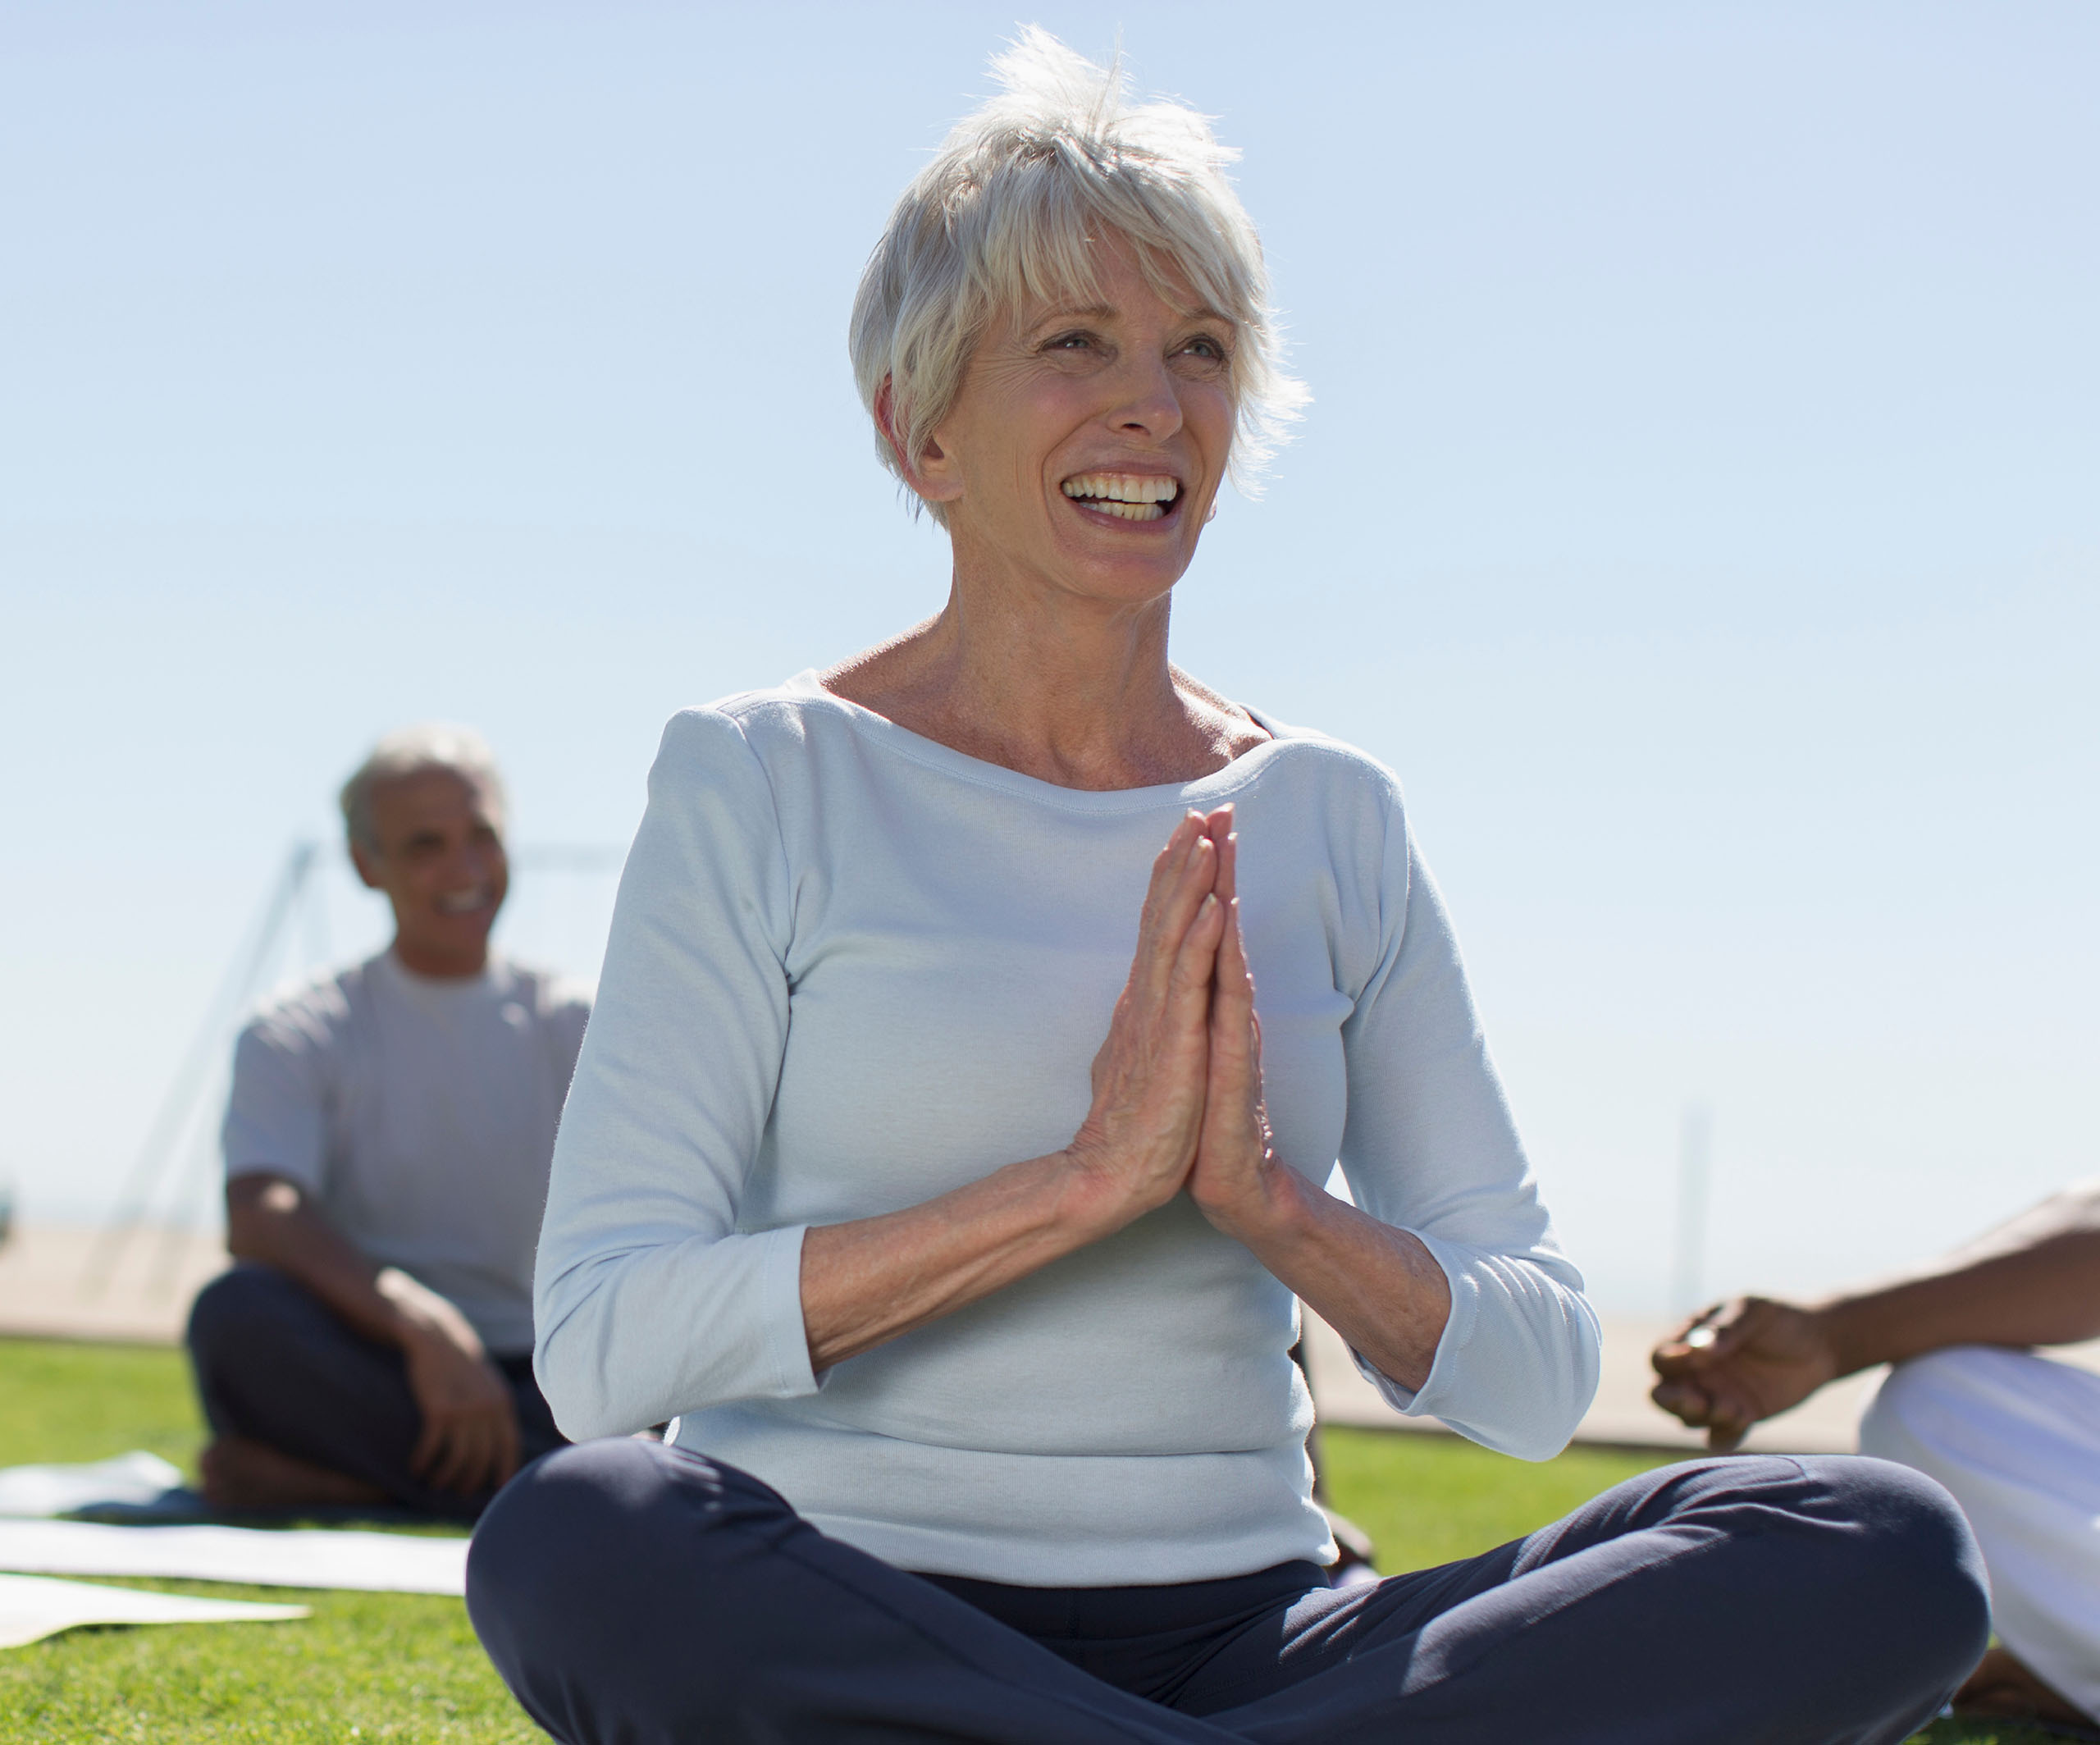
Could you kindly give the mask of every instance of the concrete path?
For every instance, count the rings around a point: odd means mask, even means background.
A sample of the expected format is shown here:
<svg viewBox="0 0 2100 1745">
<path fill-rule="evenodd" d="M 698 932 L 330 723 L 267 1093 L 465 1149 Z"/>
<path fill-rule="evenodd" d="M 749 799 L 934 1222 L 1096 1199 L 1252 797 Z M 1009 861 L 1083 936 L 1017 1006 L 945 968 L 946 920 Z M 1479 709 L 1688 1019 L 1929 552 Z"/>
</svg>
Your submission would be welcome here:
<svg viewBox="0 0 2100 1745">
<path fill-rule="evenodd" d="M 189 1304 L 199 1288 L 229 1263 L 219 1235 L 144 1227 L 132 1231 L 119 1248 L 107 1247 L 99 1231 L 56 1226 L 17 1227 L 0 1251 L 0 1336 L 158 1344 L 179 1343 Z"/>
</svg>

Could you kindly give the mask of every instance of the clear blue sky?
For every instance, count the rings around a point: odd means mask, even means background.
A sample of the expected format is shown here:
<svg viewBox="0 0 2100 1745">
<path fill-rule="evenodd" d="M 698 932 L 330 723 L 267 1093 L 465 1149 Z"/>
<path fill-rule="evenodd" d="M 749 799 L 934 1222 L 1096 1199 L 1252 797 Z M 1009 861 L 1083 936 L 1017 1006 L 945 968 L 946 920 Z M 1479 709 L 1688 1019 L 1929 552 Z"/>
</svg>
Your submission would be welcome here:
<svg viewBox="0 0 2100 1745">
<path fill-rule="evenodd" d="M 2100 838 L 2100 11 L 2084 0 L 1961 4 L 1047 6 L 1031 16 L 1090 53 L 1121 41 L 1139 79 L 1220 116 L 1316 404 L 1262 503 L 1226 505 L 1176 606 L 1178 657 L 1228 693 L 1359 742 L 1396 766 L 1468 948 L 1493 1041 L 1568 1240 L 1611 1308 L 1662 1306 L 1678 1112 L 1692 1099 L 1714 1109 L 1714 1284 L 1806 1285 L 1939 1243 L 2099 1163 Z M 842 353 L 850 290 L 891 198 L 964 107 L 1017 14 L 980 5 L 97 4 L 0 9 L 0 1158 L 32 1216 L 90 1215 L 112 1193 L 193 1024 L 290 840 L 326 829 L 331 788 L 379 730 L 432 715 L 479 723 L 508 761 L 525 840 L 623 843 L 662 719 L 677 707 L 830 661 L 934 609 L 945 587 L 942 542 L 905 518 L 870 455 Z M 585 957 L 600 896 L 525 881 L 518 943 Z M 333 942 L 345 948 L 376 924 L 345 891 Z"/>
</svg>

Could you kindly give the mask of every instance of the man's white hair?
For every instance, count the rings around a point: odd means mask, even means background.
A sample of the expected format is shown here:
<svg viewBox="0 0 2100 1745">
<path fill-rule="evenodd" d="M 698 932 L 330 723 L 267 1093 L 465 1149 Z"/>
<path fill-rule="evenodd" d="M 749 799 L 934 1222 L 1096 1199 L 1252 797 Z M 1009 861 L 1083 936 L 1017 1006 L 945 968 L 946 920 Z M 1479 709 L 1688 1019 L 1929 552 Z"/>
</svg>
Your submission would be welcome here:
<svg viewBox="0 0 2100 1745">
<path fill-rule="evenodd" d="M 1133 104 L 1121 62 L 1104 69 L 1031 25 L 992 65 L 1002 90 L 959 123 L 900 199 L 866 266 L 855 302 L 849 343 L 858 386 L 872 417 L 883 383 L 890 384 L 892 428 L 905 455 L 918 455 L 954 404 L 975 345 L 997 312 L 1073 295 L 1098 295 L 1093 243 L 1104 231 L 1129 240 L 1147 277 L 1164 294 L 1176 276 L 1236 327 L 1230 377 L 1238 413 L 1231 475 L 1245 491 L 1308 395 L 1284 370 L 1259 238 L 1224 171 L 1239 153 L 1217 142 L 1206 118 L 1176 101 Z M 877 419 L 878 453 L 901 478 L 906 469 Z M 942 505 L 924 505 L 944 524 Z"/>
<path fill-rule="evenodd" d="M 504 790 L 491 748 L 482 735 L 471 728 L 446 723 L 427 723 L 401 729 L 383 736 L 340 791 L 340 804 L 349 842 L 373 852 L 380 852 L 372 804 L 374 788 L 387 783 L 430 771 L 445 771 L 456 774 L 489 797 L 500 819 L 508 807 Z"/>
</svg>

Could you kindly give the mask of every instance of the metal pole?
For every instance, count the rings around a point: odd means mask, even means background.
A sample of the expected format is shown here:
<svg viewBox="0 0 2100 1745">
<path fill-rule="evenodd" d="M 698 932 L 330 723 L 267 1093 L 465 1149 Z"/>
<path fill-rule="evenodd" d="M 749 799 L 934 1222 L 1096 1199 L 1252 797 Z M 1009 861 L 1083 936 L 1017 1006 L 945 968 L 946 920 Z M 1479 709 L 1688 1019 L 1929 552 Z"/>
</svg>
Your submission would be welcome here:
<svg viewBox="0 0 2100 1745">
<path fill-rule="evenodd" d="M 112 1215 L 82 1268 L 80 1295 L 93 1299 L 105 1290 L 134 1231 L 151 1204 L 167 1172 L 167 1158 L 186 1129 L 217 1050 L 223 1047 L 226 1025 L 250 996 L 254 982 L 268 962 L 315 862 L 318 844 L 306 841 L 294 844 L 245 949 L 237 953 L 158 1109 Z"/>
<path fill-rule="evenodd" d="M 1672 1304 L 1675 1313 L 1688 1315 L 1705 1306 L 1705 1265 L 1710 1195 L 1712 1115 L 1709 1107 L 1694 1103 L 1684 1109 L 1680 1129 L 1676 1236 Z"/>
</svg>

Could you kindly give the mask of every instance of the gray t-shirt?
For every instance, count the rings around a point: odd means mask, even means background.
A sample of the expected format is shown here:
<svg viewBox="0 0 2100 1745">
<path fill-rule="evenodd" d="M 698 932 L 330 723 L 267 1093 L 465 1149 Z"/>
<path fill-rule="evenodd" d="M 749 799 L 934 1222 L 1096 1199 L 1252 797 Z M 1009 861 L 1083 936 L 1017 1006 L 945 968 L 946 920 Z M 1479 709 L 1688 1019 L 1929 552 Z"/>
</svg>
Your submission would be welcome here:
<svg viewBox="0 0 2100 1745">
<path fill-rule="evenodd" d="M 411 973 L 390 952 L 274 999 L 245 1027 L 238 1041 L 223 1142 L 227 1177 L 268 1172 L 299 1183 L 333 1227 L 375 1263 L 399 1268 L 457 1304 L 493 1353 L 523 1353 L 532 1348 L 532 1270 L 555 1131 L 590 1009 L 588 986 L 493 958 L 480 977 L 436 980 Z"/>
</svg>

